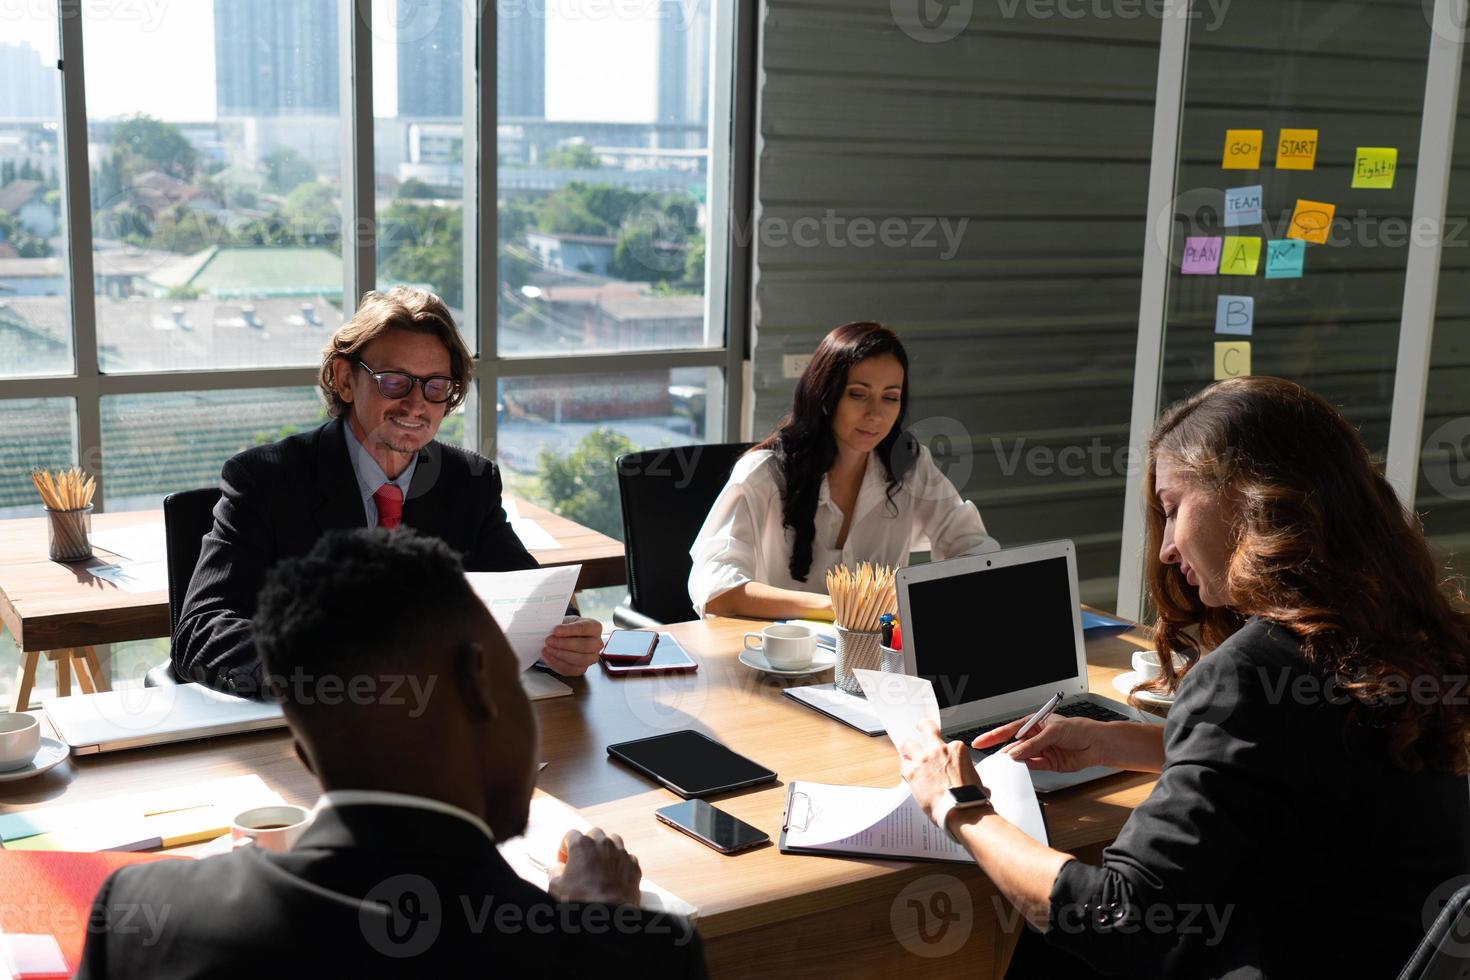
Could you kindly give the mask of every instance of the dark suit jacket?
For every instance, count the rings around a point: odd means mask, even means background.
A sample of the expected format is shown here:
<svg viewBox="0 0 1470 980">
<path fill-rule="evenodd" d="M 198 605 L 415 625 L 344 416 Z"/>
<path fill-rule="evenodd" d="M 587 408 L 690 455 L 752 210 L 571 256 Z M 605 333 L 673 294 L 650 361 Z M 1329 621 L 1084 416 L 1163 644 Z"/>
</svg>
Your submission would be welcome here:
<svg viewBox="0 0 1470 980">
<path fill-rule="evenodd" d="M 352 805 L 324 809 L 290 852 L 282 854 L 251 848 L 197 861 L 167 861 L 121 869 L 106 880 L 94 901 L 79 977 L 87 980 L 258 977 L 576 977 L 696 977 L 705 975 L 702 945 L 687 918 L 599 905 L 563 905 L 513 872 L 481 829 L 455 816 L 410 807 Z"/>
<path fill-rule="evenodd" d="M 325 531 L 366 527 L 366 513 L 340 418 L 308 432 L 239 453 L 224 464 L 221 476 L 221 496 L 182 607 L 172 643 L 172 666 L 182 678 L 248 697 L 261 697 L 261 669 L 250 622 L 268 569 L 282 559 L 307 553 Z M 402 524 L 439 538 L 460 553 L 466 571 L 509 571 L 537 566 L 508 523 L 501 503 L 502 485 L 497 465 L 479 455 L 434 441 L 421 451 L 403 509 Z"/>
</svg>

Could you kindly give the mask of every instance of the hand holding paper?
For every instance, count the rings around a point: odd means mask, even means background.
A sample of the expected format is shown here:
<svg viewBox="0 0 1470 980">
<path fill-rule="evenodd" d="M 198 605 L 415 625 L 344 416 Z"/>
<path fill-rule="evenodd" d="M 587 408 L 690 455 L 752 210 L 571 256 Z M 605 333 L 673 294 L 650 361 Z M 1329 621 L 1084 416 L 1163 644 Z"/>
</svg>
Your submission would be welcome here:
<svg viewBox="0 0 1470 980">
<path fill-rule="evenodd" d="M 541 655 L 546 638 L 563 621 L 580 573 L 580 564 L 497 573 L 474 572 L 465 574 L 472 589 L 488 609 L 505 634 L 522 670 L 529 668 Z"/>
</svg>

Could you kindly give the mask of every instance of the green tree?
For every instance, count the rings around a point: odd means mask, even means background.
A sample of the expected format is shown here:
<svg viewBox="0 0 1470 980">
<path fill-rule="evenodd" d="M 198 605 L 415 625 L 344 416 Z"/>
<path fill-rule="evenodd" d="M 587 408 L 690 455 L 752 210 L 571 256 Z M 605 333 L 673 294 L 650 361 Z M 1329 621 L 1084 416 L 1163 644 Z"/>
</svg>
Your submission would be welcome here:
<svg viewBox="0 0 1470 980">
<path fill-rule="evenodd" d="M 277 194 L 288 194 L 301 184 L 315 181 L 318 175 L 310 162 L 300 153 L 292 148 L 287 147 L 273 151 L 262 160 L 266 171 L 266 187 Z"/>
<path fill-rule="evenodd" d="M 6 212 L 0 211 L 0 242 L 5 242 L 15 248 L 18 256 L 22 258 L 44 258 L 51 256 L 51 249 L 46 240 L 27 231 L 16 217 Z"/>
<path fill-rule="evenodd" d="M 0 163 L 0 187 L 6 186 L 17 178 L 17 171 L 16 166 L 13 160 L 7 160 Z"/>
<path fill-rule="evenodd" d="M 113 133 L 112 147 L 122 156 L 124 184 L 147 170 L 157 170 L 182 180 L 192 180 L 198 163 L 198 153 L 176 126 L 142 113 L 116 124 Z"/>
<path fill-rule="evenodd" d="M 597 169 L 601 167 L 601 160 L 587 143 L 572 143 L 552 149 L 543 159 L 543 166 L 548 169 Z"/>
<path fill-rule="evenodd" d="M 92 192 L 94 211 L 115 203 L 123 194 L 122 168 L 119 153 L 113 152 L 104 157 L 96 170 L 92 174 Z"/>
<path fill-rule="evenodd" d="M 463 231 L 462 212 L 460 208 L 415 204 L 396 199 L 380 216 L 378 224 L 378 250 L 380 267 L 388 277 L 402 281 L 427 284 L 451 306 L 460 307 L 463 303 Z"/>
<path fill-rule="evenodd" d="M 341 231 L 341 214 L 336 192 L 326 184 L 314 181 L 298 185 L 287 197 L 285 209 L 286 215 L 298 239 L 305 244 L 339 247 Z"/>
<path fill-rule="evenodd" d="M 618 539 L 622 539 L 621 505 L 617 487 L 615 462 L 618 456 L 635 451 L 636 447 L 624 436 L 606 427 L 597 427 L 582 438 L 575 449 L 563 460 L 549 449 L 543 449 L 538 456 L 543 501 L 554 511 L 578 523 Z"/>
<path fill-rule="evenodd" d="M 212 245 L 226 245 L 232 243 L 232 237 L 228 229 L 216 218 L 209 214 L 191 209 L 186 204 L 178 204 L 161 213 L 155 221 L 148 245 L 155 249 L 190 254 Z"/>
<path fill-rule="evenodd" d="M 435 190 L 427 183 L 416 178 L 409 178 L 398 187 L 397 198 L 418 199 L 431 199 L 439 196 Z"/>
</svg>

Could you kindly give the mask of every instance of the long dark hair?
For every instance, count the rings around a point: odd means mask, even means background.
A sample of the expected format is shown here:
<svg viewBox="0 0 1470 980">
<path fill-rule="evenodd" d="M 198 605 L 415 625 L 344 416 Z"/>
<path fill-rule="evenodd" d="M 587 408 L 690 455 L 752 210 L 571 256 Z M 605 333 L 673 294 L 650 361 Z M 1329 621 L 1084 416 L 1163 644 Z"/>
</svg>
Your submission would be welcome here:
<svg viewBox="0 0 1470 980">
<path fill-rule="evenodd" d="M 814 520 L 823 478 L 837 458 L 837 445 L 831 429 L 832 417 L 845 390 L 851 366 L 874 356 L 893 355 L 904 369 L 899 413 L 892 428 L 875 450 L 885 469 L 888 504 L 917 457 L 917 440 L 903 429 L 909 400 L 908 359 L 902 343 L 892 331 L 873 321 L 855 321 L 835 328 L 821 341 L 797 384 L 791 411 L 779 422 L 774 432 L 751 451 L 773 450 L 779 457 L 784 479 L 783 500 L 783 525 L 793 530 L 795 536 L 789 567 L 793 579 L 805 582 L 813 560 Z"/>
<path fill-rule="evenodd" d="M 1168 651 L 1181 650 L 1191 661 L 1239 629 L 1248 615 L 1279 622 L 1297 637 L 1306 661 L 1326 678 L 1335 678 L 1354 701 L 1352 716 L 1382 730 L 1395 764 L 1412 771 L 1427 767 L 1465 774 L 1470 733 L 1470 712 L 1454 695 L 1425 699 L 1401 695 L 1418 677 L 1463 678 L 1470 669 L 1470 618 L 1462 588 L 1442 576 L 1415 515 L 1405 508 L 1374 462 L 1356 429 L 1325 399 L 1290 381 L 1265 376 L 1220 381 L 1165 411 L 1150 441 L 1145 479 L 1151 596 L 1158 615 L 1153 638 L 1165 670 L 1164 687 L 1178 684 Z M 1206 608 L 1177 567 L 1158 559 L 1166 517 L 1155 495 L 1156 461 L 1161 454 L 1179 467 L 1186 480 L 1226 497 L 1238 507 L 1226 580 L 1228 607 Z"/>
</svg>

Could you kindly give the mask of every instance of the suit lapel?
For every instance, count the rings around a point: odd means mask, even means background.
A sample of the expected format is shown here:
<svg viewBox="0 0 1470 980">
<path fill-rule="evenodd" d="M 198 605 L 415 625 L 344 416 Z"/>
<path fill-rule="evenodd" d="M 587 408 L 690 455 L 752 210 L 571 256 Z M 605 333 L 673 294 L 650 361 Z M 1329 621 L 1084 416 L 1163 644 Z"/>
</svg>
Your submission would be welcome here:
<svg viewBox="0 0 1470 980">
<path fill-rule="evenodd" d="M 327 423 L 318 430 L 318 443 L 316 455 L 318 496 L 313 513 L 321 531 L 361 528 L 366 526 L 366 515 L 358 482 L 349 454 L 343 429 L 346 420 L 340 417 Z"/>
<path fill-rule="evenodd" d="M 446 512 L 442 500 L 444 493 L 441 479 L 445 458 L 442 444 L 432 440 L 419 454 L 404 506 L 403 517 L 404 523 L 425 534 L 443 538 L 448 529 L 442 526 Z"/>
</svg>

